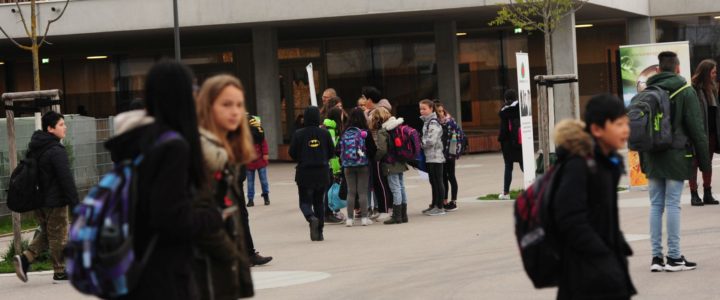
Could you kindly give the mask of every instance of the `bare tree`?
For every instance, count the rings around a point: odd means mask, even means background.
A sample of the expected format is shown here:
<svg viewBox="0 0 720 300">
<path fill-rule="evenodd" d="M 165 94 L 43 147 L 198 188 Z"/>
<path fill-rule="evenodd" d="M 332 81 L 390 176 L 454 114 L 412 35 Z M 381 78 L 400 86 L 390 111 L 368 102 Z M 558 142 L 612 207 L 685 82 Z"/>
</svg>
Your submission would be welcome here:
<svg viewBox="0 0 720 300">
<path fill-rule="evenodd" d="M 64 5 L 58 16 L 48 21 L 43 33 L 39 35 L 39 31 L 43 31 L 38 26 L 38 18 L 37 16 L 38 8 L 35 0 L 30 0 L 31 15 L 30 18 L 30 29 L 28 26 L 20 4 L 20 0 L 15 0 L 17 11 L 16 13 L 20 15 L 23 27 L 27 36 L 30 40 L 30 45 L 24 45 L 13 38 L 0 26 L 0 31 L 14 44 L 21 49 L 32 52 L 33 74 L 34 78 L 33 87 L 35 91 L 40 91 L 39 50 L 45 44 L 51 45 L 51 43 L 46 39 L 51 25 L 62 17 L 68 6 L 70 0 L 66 0 Z M 52 11 L 56 11 L 54 7 Z"/>
<path fill-rule="evenodd" d="M 508 23 L 516 27 L 529 31 L 538 30 L 544 33 L 545 55 L 546 66 L 548 75 L 553 75 L 552 40 L 552 35 L 561 19 L 570 14 L 580 9 L 589 0 L 510 0 L 509 4 L 502 5 L 496 18 L 488 24 L 492 26 L 498 26 Z"/>
</svg>

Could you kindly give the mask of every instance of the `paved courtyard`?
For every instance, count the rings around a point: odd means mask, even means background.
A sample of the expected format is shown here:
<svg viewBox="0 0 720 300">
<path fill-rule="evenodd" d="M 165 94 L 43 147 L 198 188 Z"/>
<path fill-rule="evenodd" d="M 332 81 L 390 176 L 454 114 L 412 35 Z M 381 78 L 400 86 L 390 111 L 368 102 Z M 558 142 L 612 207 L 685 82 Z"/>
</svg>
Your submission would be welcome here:
<svg viewBox="0 0 720 300">
<path fill-rule="evenodd" d="M 250 208 L 252 230 L 256 245 L 261 254 L 276 257 L 269 265 L 252 269 L 258 299 L 554 299 L 555 289 L 535 290 L 524 273 L 514 240 L 511 201 L 484 201 L 474 200 L 481 195 L 500 192 L 502 185 L 502 157 L 498 154 L 485 154 L 465 157 L 459 161 L 457 171 L 460 187 L 458 211 L 435 217 L 422 216 L 420 212 L 430 201 L 430 186 L 413 171 L 406 172 L 410 220 L 408 224 L 390 226 L 378 224 L 348 228 L 338 225 L 326 225 L 325 242 L 310 242 L 307 226 L 298 209 L 293 164 L 275 163 L 269 169 L 272 205 Z M 699 266 L 695 271 L 675 273 L 649 273 L 649 265 L 651 258 L 648 237 L 648 208 L 647 192 L 638 191 L 621 193 L 621 213 L 622 229 L 631 243 L 636 255 L 630 258 L 631 275 L 639 292 L 635 299 L 720 299 L 720 286 L 713 282 L 720 274 L 720 206 L 695 208 L 689 205 L 689 196 L 683 196 L 682 251 L 690 260 L 698 262 Z M 50 273 L 31 274 L 29 283 L 23 284 L 12 274 L 0 275 L 0 295 L 5 299 L 84 299 L 69 284 L 53 285 Z M 514 177 L 513 188 L 519 188 L 523 181 L 518 169 Z M 8 241 L 0 241 L 0 246 L 4 250 Z M 714 180 L 720 192 L 720 180 Z M 720 161 L 715 160 L 716 168 L 720 168 Z"/>
</svg>

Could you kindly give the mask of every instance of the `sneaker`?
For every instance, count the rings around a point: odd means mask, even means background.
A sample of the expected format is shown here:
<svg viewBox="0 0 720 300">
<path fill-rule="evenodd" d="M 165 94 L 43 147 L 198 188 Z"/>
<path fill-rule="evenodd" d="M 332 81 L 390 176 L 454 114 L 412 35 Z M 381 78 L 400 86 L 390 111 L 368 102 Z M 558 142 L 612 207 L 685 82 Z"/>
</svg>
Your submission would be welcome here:
<svg viewBox="0 0 720 300">
<path fill-rule="evenodd" d="M 429 211 L 427 215 L 432 216 L 436 216 L 445 215 L 446 213 L 444 209 L 434 208 L 430 211 Z"/>
<path fill-rule="evenodd" d="M 686 260 L 684 256 L 682 256 L 678 259 L 673 259 L 669 257 L 667 257 L 667 263 L 664 268 L 665 271 L 672 272 L 692 270 L 696 269 L 697 265 L 696 263 L 690 262 Z"/>
<path fill-rule="evenodd" d="M 249 200 L 246 206 L 248 207 L 252 207 L 254 206 L 254 202 L 251 198 L 250 202 Z"/>
<path fill-rule="evenodd" d="M 444 207 L 445 211 L 448 212 L 456 211 L 458 208 L 455 200 L 454 200 L 452 201 L 451 201 L 447 204 Z"/>
<path fill-rule="evenodd" d="M 55 284 L 60 283 L 64 283 L 68 282 L 68 277 L 66 273 L 64 271 L 60 273 L 54 273 L 53 278 L 53 283 Z"/>
<path fill-rule="evenodd" d="M 367 226 L 373 224 L 373 223 L 369 218 L 365 217 L 366 218 L 362 218 L 361 221 L 362 226 Z"/>
<path fill-rule="evenodd" d="M 379 221 L 383 221 L 390 218 L 390 215 L 387 213 L 380 213 L 378 217 L 376 219 Z"/>
<path fill-rule="evenodd" d="M 373 209 L 372 213 L 369 218 L 373 220 L 374 220 L 378 219 L 381 215 L 382 214 L 378 212 L 377 209 Z"/>
<path fill-rule="evenodd" d="M 501 193 L 498 198 L 500 200 L 509 200 L 511 199 L 509 194 L 507 194 Z"/>
<path fill-rule="evenodd" d="M 273 257 L 271 256 L 265 257 L 260 255 L 259 252 L 255 252 L 254 254 L 249 257 L 250 262 L 250 266 L 257 266 L 264 265 L 272 261 Z"/>
<path fill-rule="evenodd" d="M 652 258 L 651 269 L 650 267 L 651 272 L 661 272 L 664 270 L 665 266 L 664 259 L 661 257 L 654 257 Z"/>
<path fill-rule="evenodd" d="M 428 208 L 422 211 L 423 214 L 427 215 L 434 207 L 433 205 L 430 205 Z"/>
<path fill-rule="evenodd" d="M 268 194 L 263 194 L 262 197 L 264 200 L 264 205 L 270 205 L 270 201 L 269 196 Z"/>
<path fill-rule="evenodd" d="M 26 282 L 28 281 L 27 273 L 29 269 L 30 265 L 30 264 L 25 255 L 15 255 L 13 258 L 13 263 L 15 270 L 17 276 L 21 281 Z"/>
<path fill-rule="evenodd" d="M 353 225 L 353 220 L 352 218 L 348 218 L 348 220 L 347 218 L 345 222 L 346 226 L 347 227 L 352 227 Z"/>
<path fill-rule="evenodd" d="M 343 223 L 344 221 L 343 219 L 339 218 L 334 214 L 330 214 L 326 216 L 325 217 L 325 223 L 327 224 L 334 225 L 338 225 Z"/>
</svg>

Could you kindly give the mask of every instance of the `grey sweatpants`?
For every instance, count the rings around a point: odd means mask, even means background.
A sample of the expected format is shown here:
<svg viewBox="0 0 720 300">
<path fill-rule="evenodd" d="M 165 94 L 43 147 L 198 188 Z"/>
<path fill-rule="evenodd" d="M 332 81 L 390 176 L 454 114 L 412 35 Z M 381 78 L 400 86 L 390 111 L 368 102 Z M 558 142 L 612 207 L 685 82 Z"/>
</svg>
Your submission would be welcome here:
<svg viewBox="0 0 720 300">
<path fill-rule="evenodd" d="M 353 219 L 356 199 L 359 195 L 359 203 L 362 217 L 368 217 L 368 198 L 367 200 L 368 190 L 369 173 L 367 165 L 362 167 L 346 167 L 344 171 L 348 187 L 347 212 L 348 218 Z"/>
</svg>

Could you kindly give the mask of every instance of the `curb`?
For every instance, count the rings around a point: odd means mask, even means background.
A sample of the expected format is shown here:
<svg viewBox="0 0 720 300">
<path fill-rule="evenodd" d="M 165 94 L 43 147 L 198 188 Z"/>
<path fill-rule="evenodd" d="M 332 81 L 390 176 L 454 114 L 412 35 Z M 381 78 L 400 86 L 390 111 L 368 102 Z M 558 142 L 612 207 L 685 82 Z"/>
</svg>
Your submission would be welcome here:
<svg viewBox="0 0 720 300">
<path fill-rule="evenodd" d="M 0 238 L 3 238 L 13 236 L 13 233 L 8 233 L 4 234 L 0 234 Z M 27 233 L 35 230 L 37 229 L 29 229 L 21 231 L 21 234 Z"/>
</svg>

